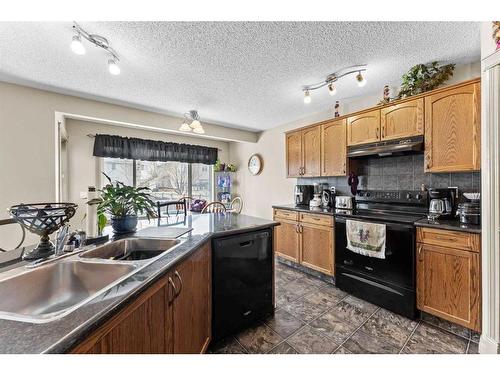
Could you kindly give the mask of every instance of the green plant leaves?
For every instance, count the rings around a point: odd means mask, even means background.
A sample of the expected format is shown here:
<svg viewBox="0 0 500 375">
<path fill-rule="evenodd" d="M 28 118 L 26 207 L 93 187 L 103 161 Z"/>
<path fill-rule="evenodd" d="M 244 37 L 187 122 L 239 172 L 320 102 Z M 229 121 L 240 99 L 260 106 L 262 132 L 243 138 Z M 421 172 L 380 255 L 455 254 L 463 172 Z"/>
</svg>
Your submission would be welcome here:
<svg viewBox="0 0 500 375">
<path fill-rule="evenodd" d="M 440 86 L 450 78 L 453 74 L 455 64 L 448 64 L 441 67 L 438 62 L 435 61 L 428 64 L 418 64 L 414 66 L 406 73 L 402 77 L 402 82 L 400 91 L 397 98 L 399 99 L 423 93 L 434 89 Z"/>
</svg>

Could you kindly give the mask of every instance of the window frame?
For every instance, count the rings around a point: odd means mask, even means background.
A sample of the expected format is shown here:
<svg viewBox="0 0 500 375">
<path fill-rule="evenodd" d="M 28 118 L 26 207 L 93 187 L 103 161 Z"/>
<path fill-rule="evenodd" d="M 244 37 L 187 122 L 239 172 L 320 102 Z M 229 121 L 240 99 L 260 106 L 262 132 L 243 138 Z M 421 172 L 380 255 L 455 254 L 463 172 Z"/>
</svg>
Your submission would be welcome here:
<svg viewBox="0 0 500 375">
<path fill-rule="evenodd" d="M 209 200 L 213 200 L 215 192 L 214 189 L 214 170 L 212 165 L 208 165 L 209 169 Z M 98 157 L 99 160 L 98 165 L 98 172 L 96 177 L 98 184 L 97 184 L 102 190 L 102 172 L 104 172 L 104 162 L 106 158 L 102 157 Z M 187 195 L 192 198 L 192 190 L 193 186 L 192 177 L 192 163 L 186 163 L 188 166 L 188 184 Z M 132 160 L 132 178 L 133 186 L 137 187 L 137 159 L 125 159 L 128 160 Z"/>
</svg>

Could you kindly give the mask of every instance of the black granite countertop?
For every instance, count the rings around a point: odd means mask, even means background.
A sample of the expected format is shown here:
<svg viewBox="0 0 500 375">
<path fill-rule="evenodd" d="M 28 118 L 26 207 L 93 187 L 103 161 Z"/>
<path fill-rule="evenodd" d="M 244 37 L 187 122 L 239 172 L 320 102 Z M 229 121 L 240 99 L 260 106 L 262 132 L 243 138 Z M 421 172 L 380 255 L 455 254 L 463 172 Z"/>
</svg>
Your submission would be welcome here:
<svg viewBox="0 0 500 375">
<path fill-rule="evenodd" d="M 212 238 L 235 234 L 279 225 L 279 223 L 254 217 L 232 213 L 213 213 L 215 214 L 187 215 L 184 220 L 174 217 L 162 219 L 159 224 L 156 220 L 140 222 L 139 227 L 145 228 L 149 226 L 157 225 L 164 228 L 193 228 L 190 232 L 180 237 L 182 241 L 180 245 L 173 250 L 124 280 L 107 291 L 62 318 L 44 323 L 30 323 L 4 319 L 0 319 L 0 353 L 65 353 L 82 340 L 87 335 L 126 303 L 148 287 L 182 260 Z M 134 236 L 141 237 L 140 229 Z"/>
<path fill-rule="evenodd" d="M 308 206 L 297 206 L 293 204 L 287 204 L 283 205 L 273 205 L 272 208 L 291 210 L 300 212 L 304 212 L 318 214 L 323 214 L 333 216 L 335 215 L 335 209 L 333 208 L 311 208 Z"/>
<path fill-rule="evenodd" d="M 481 233 L 481 225 L 462 224 L 457 220 L 452 220 L 430 221 L 426 218 L 414 222 L 417 227 L 426 227 L 439 229 L 456 231 L 472 233 Z"/>
</svg>

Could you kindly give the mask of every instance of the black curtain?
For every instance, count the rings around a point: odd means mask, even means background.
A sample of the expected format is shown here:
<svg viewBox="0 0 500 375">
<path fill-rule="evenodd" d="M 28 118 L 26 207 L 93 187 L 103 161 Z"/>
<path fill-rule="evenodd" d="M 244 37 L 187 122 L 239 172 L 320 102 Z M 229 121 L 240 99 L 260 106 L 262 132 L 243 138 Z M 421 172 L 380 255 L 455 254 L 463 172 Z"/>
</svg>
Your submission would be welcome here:
<svg viewBox="0 0 500 375">
<path fill-rule="evenodd" d="M 209 147 L 168 142 L 122 137 L 118 136 L 97 134 L 95 138 L 93 152 L 93 156 L 152 161 L 174 161 L 190 163 L 215 164 L 218 157 L 218 149 Z"/>
</svg>

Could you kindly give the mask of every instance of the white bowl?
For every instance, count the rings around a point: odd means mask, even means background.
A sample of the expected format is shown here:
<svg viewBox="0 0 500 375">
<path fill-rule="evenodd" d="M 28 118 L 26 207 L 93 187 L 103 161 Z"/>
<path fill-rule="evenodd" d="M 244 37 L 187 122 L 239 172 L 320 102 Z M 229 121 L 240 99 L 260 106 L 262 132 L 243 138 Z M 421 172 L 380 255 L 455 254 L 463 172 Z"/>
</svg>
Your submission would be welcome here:
<svg viewBox="0 0 500 375">
<path fill-rule="evenodd" d="M 481 193 L 463 193 L 463 196 L 468 199 L 471 200 L 475 201 L 480 200 Z"/>
</svg>

